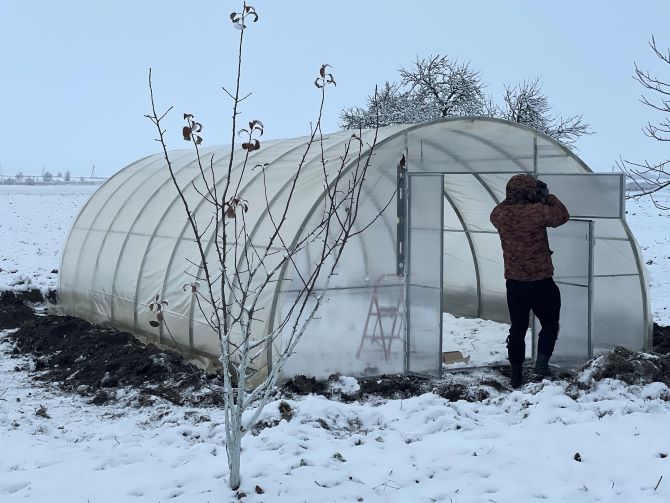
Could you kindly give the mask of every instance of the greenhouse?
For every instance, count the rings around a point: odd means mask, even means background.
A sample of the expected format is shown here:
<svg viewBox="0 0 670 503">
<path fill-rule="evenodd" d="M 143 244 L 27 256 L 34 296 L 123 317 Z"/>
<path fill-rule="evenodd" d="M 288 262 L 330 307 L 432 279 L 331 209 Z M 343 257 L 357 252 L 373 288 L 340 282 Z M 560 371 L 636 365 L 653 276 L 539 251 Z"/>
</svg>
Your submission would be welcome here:
<svg viewBox="0 0 670 503">
<path fill-rule="evenodd" d="M 651 322 L 647 277 L 639 248 L 625 221 L 624 175 L 593 173 L 575 154 L 545 135 L 514 123 L 488 118 L 452 118 L 425 124 L 380 127 L 363 191 L 361 214 L 368 220 L 381 213 L 374 223 L 347 245 L 333 280 L 327 285 L 326 300 L 284 368 L 284 377 L 299 374 L 322 377 L 335 373 L 358 376 L 408 372 L 440 376 L 443 366 L 443 353 L 453 349 L 447 328 L 450 316 L 508 322 L 500 240 L 488 217 L 494 206 L 505 198 L 506 181 L 515 174 L 527 173 L 542 179 L 567 207 L 572 218 L 565 226 L 548 230 L 557 283 L 562 293 L 561 330 L 552 362 L 572 368 L 616 344 L 635 350 L 650 350 Z M 136 161 L 114 175 L 97 190 L 76 218 L 63 250 L 60 271 L 59 303 L 64 313 L 135 334 L 142 339 L 179 350 L 190 359 L 216 366 L 219 343 L 184 286 L 197 271 L 188 259 L 195 257 L 193 235 L 161 153 Z M 272 232 L 271 211 L 285 202 L 292 174 L 306 150 L 307 137 L 264 142 L 262 148 L 250 154 L 251 162 L 266 165 L 265 177 L 254 171 L 246 175 L 238 193 L 250 202 L 246 219 L 255 243 L 267 241 Z M 306 158 L 306 174 L 313 165 L 316 174 L 301 178 L 296 190 L 299 195 L 289 212 L 282 239 L 295 243 L 314 218 L 324 195 L 320 149 L 311 149 Z M 305 249 L 294 268 L 285 267 L 279 279 L 264 294 L 255 331 L 271 331 L 292 301 L 292 278 L 310 263 L 310 248 Z M 173 151 L 173 168 L 194 213 L 207 211 L 201 196 L 188 185 L 200 175 L 193 150 Z M 327 167 L 336 165 L 352 132 L 339 132 L 324 137 L 323 150 Z M 153 315 L 147 306 L 157 295 L 170 301 L 164 316 L 170 321 L 173 338 L 149 324 Z M 207 147 L 201 151 L 226 173 L 230 147 Z M 263 374 L 281 352 L 282 339 L 278 338 L 257 370 Z M 370 145 L 376 132 L 365 131 L 362 139 Z M 205 252 L 215 260 L 215 251 L 210 241 Z M 224 185 L 224 175 L 215 183 Z"/>
</svg>

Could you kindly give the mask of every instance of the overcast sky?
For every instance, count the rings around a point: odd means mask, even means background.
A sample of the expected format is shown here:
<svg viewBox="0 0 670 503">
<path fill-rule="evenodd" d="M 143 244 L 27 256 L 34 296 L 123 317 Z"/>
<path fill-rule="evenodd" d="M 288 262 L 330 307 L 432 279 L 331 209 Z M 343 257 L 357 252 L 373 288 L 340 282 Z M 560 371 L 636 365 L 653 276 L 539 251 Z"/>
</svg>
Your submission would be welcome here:
<svg viewBox="0 0 670 503">
<path fill-rule="evenodd" d="M 620 155 L 635 160 L 670 156 L 640 132 L 646 122 L 660 117 L 638 102 L 642 89 L 632 78 L 634 61 L 670 80 L 670 67 L 658 65 L 647 44 L 653 33 L 662 48 L 670 47 L 670 0 L 564 0 L 553 2 L 522 0 L 439 1 L 367 0 L 305 1 L 251 0 L 261 18 L 248 32 L 242 89 L 254 93 L 242 106 L 242 118 L 263 120 L 267 139 L 306 135 L 317 108 L 318 94 L 312 83 L 321 63 L 331 63 L 338 87 L 329 92 L 324 129 L 336 131 L 341 107 L 361 104 L 377 83 L 398 79 L 397 68 L 421 56 L 438 53 L 469 62 L 481 72 L 489 93 L 499 100 L 504 84 L 540 75 L 556 114 L 581 114 L 597 133 L 578 142 L 578 154 L 595 170 L 609 170 Z M 154 128 L 144 116 L 149 110 L 147 79 L 149 66 L 153 68 L 155 89 L 160 105 L 175 107 L 168 124 L 171 149 L 186 146 L 180 136 L 182 111 L 192 113 L 204 123 L 206 144 L 229 143 L 230 105 L 220 86 L 233 84 L 237 31 L 232 29 L 228 14 L 242 3 L 228 0 L 175 1 L 171 0 L 15 0 L 0 0 L 0 161 L 3 174 L 23 173 L 40 174 L 43 166 L 51 172 L 70 170 L 75 175 L 89 174 L 94 163 L 98 175 L 108 176 L 138 158 L 157 151 Z"/>
</svg>

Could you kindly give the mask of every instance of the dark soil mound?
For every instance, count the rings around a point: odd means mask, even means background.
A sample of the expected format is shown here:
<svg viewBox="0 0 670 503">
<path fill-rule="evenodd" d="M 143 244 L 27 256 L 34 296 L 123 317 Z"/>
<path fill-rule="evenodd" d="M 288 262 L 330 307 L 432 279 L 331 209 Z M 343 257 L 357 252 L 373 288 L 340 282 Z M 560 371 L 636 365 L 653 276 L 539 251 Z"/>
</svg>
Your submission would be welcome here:
<svg viewBox="0 0 670 503">
<path fill-rule="evenodd" d="M 596 381 L 608 378 L 620 380 L 628 384 L 640 385 L 655 382 L 661 382 L 670 387 L 670 356 L 658 356 L 630 351 L 622 347 L 616 347 L 611 351 L 596 358 L 585 365 L 581 372 Z"/>
<path fill-rule="evenodd" d="M 670 327 L 653 324 L 653 351 L 657 353 L 664 354 L 670 353 Z"/>
<path fill-rule="evenodd" d="M 222 401 L 218 378 L 211 379 L 200 369 L 189 363 L 179 354 L 164 351 L 152 345 L 145 345 L 130 334 L 101 328 L 77 318 L 48 316 L 25 321 L 17 332 L 8 336 L 16 344 L 13 353 L 35 355 L 35 370 L 43 371 L 36 378 L 57 383 L 64 389 L 75 391 L 86 396 L 95 396 L 93 403 L 101 404 L 113 397 L 115 388 L 130 387 L 140 391 L 139 403 L 151 403 L 151 396 L 161 397 L 175 404 L 216 404 Z"/>
<path fill-rule="evenodd" d="M 290 397 L 297 395 L 317 394 L 331 398 L 337 398 L 343 401 L 348 402 L 371 396 L 386 398 L 407 398 L 413 396 L 417 396 L 430 390 L 427 379 L 418 377 L 397 374 L 383 375 L 379 377 L 360 379 L 358 381 L 360 388 L 357 392 L 344 394 L 338 391 L 333 391 L 330 386 L 339 380 L 340 375 L 334 374 L 324 381 L 302 375 L 295 376 L 284 383 L 281 389 L 282 396 Z"/>
<path fill-rule="evenodd" d="M 36 317 L 32 309 L 24 303 L 22 296 L 17 296 L 10 292 L 2 292 L 0 295 L 0 330 L 11 329 L 17 328 L 27 321 L 33 320 Z"/>
<path fill-rule="evenodd" d="M 427 379 L 410 375 L 392 374 L 370 379 L 359 380 L 360 392 L 361 396 L 372 395 L 390 399 L 407 398 L 425 393 L 432 389 Z"/>
<path fill-rule="evenodd" d="M 288 380 L 283 386 L 284 393 L 288 395 L 306 395 L 314 393 L 319 394 L 324 394 L 326 391 L 326 382 L 322 381 L 318 381 L 313 377 L 308 378 L 304 375 L 298 375 Z"/>
</svg>

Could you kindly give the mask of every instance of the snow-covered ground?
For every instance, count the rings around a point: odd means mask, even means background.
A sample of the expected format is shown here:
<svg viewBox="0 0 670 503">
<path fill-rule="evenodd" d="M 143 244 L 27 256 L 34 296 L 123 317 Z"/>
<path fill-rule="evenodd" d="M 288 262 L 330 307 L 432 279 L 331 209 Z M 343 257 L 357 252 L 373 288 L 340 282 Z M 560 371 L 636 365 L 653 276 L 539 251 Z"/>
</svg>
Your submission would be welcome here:
<svg viewBox="0 0 670 503">
<path fill-rule="evenodd" d="M 643 256 L 646 263 L 650 278 L 650 286 L 651 308 L 654 321 L 665 326 L 670 325 L 670 211 L 659 210 L 645 197 L 639 201 L 627 200 L 627 214 L 626 218 L 642 250 Z M 670 191 L 666 190 L 656 197 L 659 203 L 665 207 L 670 207 Z"/>
<path fill-rule="evenodd" d="M 565 384 L 545 381 L 512 393 L 496 393 L 484 402 L 450 402 L 431 393 L 410 399 L 347 404 L 317 396 L 288 401 L 295 415 L 291 421 L 281 420 L 277 401 L 268 405 L 261 419 L 280 423 L 244 440 L 242 490 L 248 495 L 242 501 L 255 502 L 483 502 L 666 502 L 670 500 L 670 447 L 667 429 L 670 412 L 670 390 L 659 382 L 642 387 L 627 387 L 616 381 L 605 381 L 573 400 L 564 393 Z M 145 409 L 89 405 L 80 398 L 36 385 L 25 371 L 15 371 L 15 365 L 28 363 L 6 357 L 0 358 L 0 446 L 0 502 L 33 502 L 236 502 L 238 498 L 226 486 L 227 469 L 221 411 L 160 405 Z M 256 485 L 265 492 L 257 495 Z"/>
<path fill-rule="evenodd" d="M 243 440 L 243 502 L 527 502 L 531 501 L 608 502 L 670 502 L 670 389 L 659 383 L 642 387 L 626 386 L 617 381 L 604 381 L 577 395 L 565 393 L 565 383 L 544 381 L 511 393 L 491 391 L 491 397 L 481 402 L 449 402 L 432 393 L 409 399 L 347 404 L 314 395 L 290 401 L 294 416 Z M 97 406 L 32 380 L 25 361 L 7 356 L 8 344 L 0 340 L 0 502 L 204 502 L 239 501 L 226 485 L 227 470 L 221 412 L 215 409 L 179 407 L 165 404 L 139 409 L 118 405 Z M 61 246 L 74 216 L 95 188 L 84 187 L 0 187 L 0 289 L 54 288 Z M 628 203 L 628 220 L 649 263 L 652 309 L 656 321 L 670 325 L 670 247 L 670 217 L 644 201 Z M 505 326 L 479 320 L 453 320 L 451 324 L 466 349 L 478 336 L 494 340 L 504 336 Z M 281 419 L 276 402 L 269 405 L 261 419 L 273 421 Z M 345 377 L 342 386 L 355 387 L 353 380 Z M 479 354 L 473 346 L 473 358 L 499 356 Z"/>
<path fill-rule="evenodd" d="M 11 289 L 21 291 L 35 288 L 45 292 L 56 287 L 59 263 L 61 251 L 68 231 L 78 212 L 98 186 L 94 185 L 62 185 L 58 186 L 40 185 L 0 185 L 0 291 Z"/>
<path fill-rule="evenodd" d="M 506 361 L 507 357 L 506 340 L 509 329 L 509 325 L 488 320 L 463 318 L 443 313 L 443 351 L 460 351 L 464 357 L 470 357 L 467 366 L 475 366 L 487 365 Z M 528 357 L 531 353 L 530 331 L 527 336 L 527 346 L 526 351 Z M 450 368 L 466 366 L 464 363 L 449 364 Z"/>
</svg>

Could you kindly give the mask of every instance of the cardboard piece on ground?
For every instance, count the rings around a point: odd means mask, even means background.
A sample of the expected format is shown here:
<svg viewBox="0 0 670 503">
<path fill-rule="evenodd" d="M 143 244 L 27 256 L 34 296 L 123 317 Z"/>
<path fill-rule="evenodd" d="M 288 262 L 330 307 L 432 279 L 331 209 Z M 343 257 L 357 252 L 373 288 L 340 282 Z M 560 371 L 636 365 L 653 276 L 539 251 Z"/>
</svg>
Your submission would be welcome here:
<svg viewBox="0 0 670 503">
<path fill-rule="evenodd" d="M 465 356 L 459 351 L 448 351 L 442 353 L 442 360 L 444 364 L 463 363 L 469 363 L 470 359 L 470 356 Z"/>
</svg>

